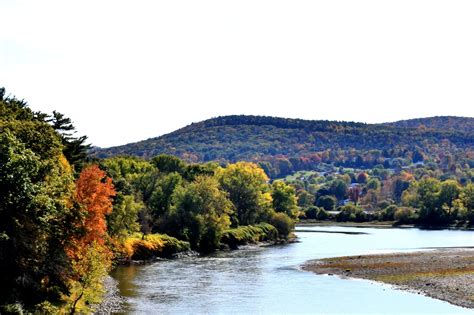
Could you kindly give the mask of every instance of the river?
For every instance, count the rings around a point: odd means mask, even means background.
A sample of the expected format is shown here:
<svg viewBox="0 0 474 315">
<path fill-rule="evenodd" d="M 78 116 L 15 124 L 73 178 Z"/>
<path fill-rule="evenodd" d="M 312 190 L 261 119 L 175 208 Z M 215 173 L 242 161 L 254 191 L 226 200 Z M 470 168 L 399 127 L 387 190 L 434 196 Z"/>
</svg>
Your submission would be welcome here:
<svg viewBox="0 0 474 315">
<path fill-rule="evenodd" d="M 299 243 L 267 247 L 248 247 L 235 251 L 217 253 L 207 257 L 192 257 L 158 262 L 147 265 L 120 267 L 112 275 L 118 280 L 121 294 L 126 298 L 125 313 L 196 314 L 381 314 L 472 314 L 472 311 L 414 293 L 394 289 L 387 285 L 364 280 L 342 279 L 337 277 L 317 275 L 300 270 L 301 264 L 312 259 L 350 255 L 410 251 L 437 247 L 474 246 L 474 232 L 457 230 L 422 230 L 414 228 L 402 229 L 300 226 L 296 231 Z M 363 234 L 342 234 L 355 232 Z"/>
</svg>

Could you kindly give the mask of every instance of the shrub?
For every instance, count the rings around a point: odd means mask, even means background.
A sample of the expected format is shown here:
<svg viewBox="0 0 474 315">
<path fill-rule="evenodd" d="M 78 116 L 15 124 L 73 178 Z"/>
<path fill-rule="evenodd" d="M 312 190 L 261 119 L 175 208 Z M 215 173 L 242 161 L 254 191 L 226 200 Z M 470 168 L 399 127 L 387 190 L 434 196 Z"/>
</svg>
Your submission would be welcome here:
<svg viewBox="0 0 474 315">
<path fill-rule="evenodd" d="M 123 245 L 128 259 L 137 260 L 141 260 L 150 259 L 156 257 L 169 257 L 176 253 L 190 250 L 190 246 L 188 242 L 182 241 L 164 234 L 151 234 L 147 235 L 143 238 L 137 233 L 125 240 Z"/>
<path fill-rule="evenodd" d="M 368 220 L 368 217 L 366 213 L 360 208 L 352 204 L 348 204 L 340 208 L 340 212 L 336 216 L 336 221 L 342 222 L 349 221 L 359 222 L 363 222 Z"/>
<path fill-rule="evenodd" d="M 328 219 L 329 215 L 327 211 L 326 211 L 322 208 L 311 206 L 305 210 L 305 215 L 307 219 L 325 220 Z"/>
<path fill-rule="evenodd" d="M 273 225 L 266 223 L 261 223 L 253 226 L 242 226 L 224 231 L 224 232 L 221 238 L 221 242 L 230 246 L 231 248 L 236 249 L 238 245 L 242 245 L 250 243 L 255 243 L 261 241 L 270 241 L 278 239 L 278 231 Z"/>
<path fill-rule="evenodd" d="M 289 216 L 284 213 L 277 213 L 272 216 L 270 222 L 278 231 L 279 236 L 283 238 L 287 238 L 291 231 L 293 230 L 294 226 L 294 222 Z"/>
<path fill-rule="evenodd" d="M 405 207 L 396 210 L 394 216 L 394 220 L 395 220 L 397 224 L 406 224 L 415 222 L 416 218 L 416 215 L 413 209 Z"/>
<path fill-rule="evenodd" d="M 394 205 L 390 205 L 378 212 L 378 219 L 381 220 L 390 221 L 394 220 L 394 215 L 398 208 Z"/>
</svg>

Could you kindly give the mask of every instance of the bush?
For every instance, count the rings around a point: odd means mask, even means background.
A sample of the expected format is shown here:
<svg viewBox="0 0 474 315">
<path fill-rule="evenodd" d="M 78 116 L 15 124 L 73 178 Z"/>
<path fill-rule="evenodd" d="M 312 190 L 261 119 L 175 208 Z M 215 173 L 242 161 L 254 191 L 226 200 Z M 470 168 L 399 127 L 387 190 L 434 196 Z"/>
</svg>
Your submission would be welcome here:
<svg viewBox="0 0 474 315">
<path fill-rule="evenodd" d="M 305 215 L 307 219 L 325 220 L 329 218 L 329 213 L 322 208 L 311 206 L 305 210 Z"/>
<path fill-rule="evenodd" d="M 397 224 L 405 224 L 414 223 L 416 220 L 416 214 L 413 209 L 405 207 L 396 210 L 394 216 L 394 220 L 395 220 Z"/>
<path fill-rule="evenodd" d="M 133 234 L 135 235 L 126 239 L 123 244 L 126 254 L 126 258 L 134 260 L 144 260 L 156 257 L 169 257 L 176 253 L 190 250 L 190 246 L 188 242 L 182 241 L 164 234 L 151 234 L 147 235 L 143 238 L 138 234 Z"/>
<path fill-rule="evenodd" d="M 378 212 L 378 219 L 380 220 L 389 221 L 393 221 L 394 219 L 394 215 L 398 208 L 394 205 L 390 205 Z"/>
<path fill-rule="evenodd" d="M 291 231 L 293 230 L 294 226 L 294 222 L 289 216 L 284 213 L 277 213 L 272 216 L 270 222 L 278 231 L 279 236 L 283 238 L 287 238 Z"/>
<path fill-rule="evenodd" d="M 360 208 L 352 204 L 348 204 L 340 208 L 340 212 L 336 216 L 336 221 L 343 222 L 348 221 L 359 222 L 363 222 L 368 220 L 368 215 Z"/>
<path fill-rule="evenodd" d="M 278 239 L 278 231 L 273 225 L 266 223 L 262 223 L 257 225 L 251 226 L 242 226 L 224 231 L 224 232 L 221 238 L 221 243 L 229 245 L 230 248 L 236 249 L 238 245 L 241 245 L 263 241 L 270 241 Z"/>
</svg>

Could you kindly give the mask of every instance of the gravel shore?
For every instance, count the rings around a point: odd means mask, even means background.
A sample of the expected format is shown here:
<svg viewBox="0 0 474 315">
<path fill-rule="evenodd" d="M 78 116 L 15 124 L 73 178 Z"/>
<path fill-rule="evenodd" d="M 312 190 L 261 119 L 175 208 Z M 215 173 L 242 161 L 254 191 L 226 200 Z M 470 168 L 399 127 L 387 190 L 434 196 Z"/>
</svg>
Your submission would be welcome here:
<svg viewBox="0 0 474 315">
<path fill-rule="evenodd" d="M 110 276 L 107 276 L 104 280 L 104 285 L 106 292 L 102 303 L 94 307 L 94 314 L 108 314 L 120 312 L 122 309 L 124 301 L 124 298 L 120 295 L 118 287 L 118 282 Z"/>
<path fill-rule="evenodd" d="M 353 256 L 332 258 L 310 261 L 304 265 L 302 269 L 319 274 L 335 275 L 343 277 L 359 278 L 383 282 L 393 285 L 397 288 L 419 292 L 431 297 L 449 302 L 453 304 L 469 308 L 474 308 L 474 248 L 452 248 L 410 253 L 402 253 L 378 255 Z"/>
</svg>

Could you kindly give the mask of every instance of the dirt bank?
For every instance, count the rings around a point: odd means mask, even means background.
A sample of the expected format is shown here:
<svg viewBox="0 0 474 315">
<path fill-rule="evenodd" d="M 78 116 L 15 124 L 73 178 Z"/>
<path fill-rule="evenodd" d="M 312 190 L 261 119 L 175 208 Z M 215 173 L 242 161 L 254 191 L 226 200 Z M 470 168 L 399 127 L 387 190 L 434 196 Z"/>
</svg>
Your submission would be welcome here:
<svg viewBox="0 0 474 315">
<path fill-rule="evenodd" d="M 310 261 L 304 265 L 302 269 L 320 274 L 325 274 L 373 280 L 391 284 L 399 288 L 420 292 L 428 296 L 455 304 L 463 307 L 474 308 L 474 248 L 452 248 L 410 253 L 341 257 Z"/>
</svg>

